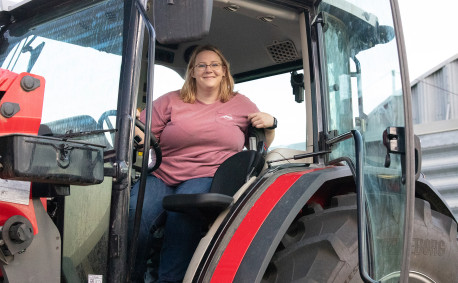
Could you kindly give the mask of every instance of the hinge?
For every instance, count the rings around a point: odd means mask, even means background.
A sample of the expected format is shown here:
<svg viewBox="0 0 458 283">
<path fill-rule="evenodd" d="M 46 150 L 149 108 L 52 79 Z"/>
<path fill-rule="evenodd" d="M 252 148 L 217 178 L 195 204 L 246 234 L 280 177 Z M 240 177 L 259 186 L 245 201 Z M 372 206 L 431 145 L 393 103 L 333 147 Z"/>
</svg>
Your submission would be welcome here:
<svg viewBox="0 0 458 283">
<path fill-rule="evenodd" d="M 111 251 L 110 255 L 113 257 L 119 257 L 120 252 L 120 248 L 119 237 L 118 235 L 111 235 L 110 240 L 110 247 Z"/>
<path fill-rule="evenodd" d="M 315 17 L 312 21 L 311 25 L 314 26 L 318 24 L 322 24 L 324 27 L 325 23 L 323 15 L 323 12 L 320 12 L 319 14 L 315 16 Z"/>
<path fill-rule="evenodd" d="M 326 134 L 322 132 L 321 131 L 319 136 L 320 140 L 319 141 L 322 146 L 320 149 L 321 150 L 331 150 L 333 144 L 328 142 L 339 135 L 338 131 L 336 130 L 331 130 Z"/>
<path fill-rule="evenodd" d="M 127 178 L 129 169 L 127 163 L 124 161 L 120 161 L 112 164 L 112 167 L 105 167 L 104 170 L 104 176 L 110 176 L 119 181 L 124 179 Z"/>
</svg>

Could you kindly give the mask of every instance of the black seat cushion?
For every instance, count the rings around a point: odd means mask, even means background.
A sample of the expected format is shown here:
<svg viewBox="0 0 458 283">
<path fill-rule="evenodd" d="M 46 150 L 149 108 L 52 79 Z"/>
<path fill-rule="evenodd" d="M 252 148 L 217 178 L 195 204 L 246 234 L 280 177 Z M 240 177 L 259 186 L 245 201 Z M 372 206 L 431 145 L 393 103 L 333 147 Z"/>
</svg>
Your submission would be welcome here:
<svg viewBox="0 0 458 283">
<path fill-rule="evenodd" d="M 223 194 L 233 196 L 238 189 L 247 181 L 247 177 L 256 176 L 260 173 L 264 165 L 264 158 L 255 151 L 253 150 L 246 150 L 233 155 L 220 165 L 214 176 L 210 192 Z"/>
</svg>

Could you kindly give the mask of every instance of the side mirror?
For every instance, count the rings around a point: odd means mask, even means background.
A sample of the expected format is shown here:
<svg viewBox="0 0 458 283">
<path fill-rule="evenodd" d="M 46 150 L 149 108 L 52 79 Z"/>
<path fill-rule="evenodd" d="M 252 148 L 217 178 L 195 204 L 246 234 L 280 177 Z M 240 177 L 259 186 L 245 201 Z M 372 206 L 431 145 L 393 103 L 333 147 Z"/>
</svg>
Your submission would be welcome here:
<svg viewBox="0 0 458 283">
<path fill-rule="evenodd" d="M 153 11 L 156 36 L 157 41 L 163 44 L 171 44 L 201 39 L 209 33 L 211 20 L 213 1 L 211 0 L 161 0 L 157 1 L 154 1 Z"/>
<path fill-rule="evenodd" d="M 378 36 L 379 40 L 378 43 L 387 43 L 391 41 L 395 37 L 394 28 L 390 26 L 379 25 L 377 30 L 378 32 Z"/>
</svg>

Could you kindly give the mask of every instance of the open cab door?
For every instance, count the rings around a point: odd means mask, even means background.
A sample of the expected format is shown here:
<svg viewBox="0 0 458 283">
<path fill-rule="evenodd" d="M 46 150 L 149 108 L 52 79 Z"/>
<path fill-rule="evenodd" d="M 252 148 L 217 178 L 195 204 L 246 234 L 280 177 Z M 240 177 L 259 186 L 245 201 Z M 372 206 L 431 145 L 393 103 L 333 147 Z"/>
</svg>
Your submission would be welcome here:
<svg viewBox="0 0 458 283">
<path fill-rule="evenodd" d="M 322 107 L 323 124 L 322 147 L 333 150 L 327 157 L 331 164 L 333 160 L 344 161 L 352 166 L 358 191 L 359 257 L 361 278 L 367 282 L 407 282 L 409 277 L 409 267 L 410 245 L 412 234 L 414 190 L 414 149 L 410 99 L 410 88 L 398 10 L 396 1 L 365 0 L 359 1 L 325 0 L 320 3 L 314 23 L 318 45 L 321 82 L 320 86 Z"/>
</svg>

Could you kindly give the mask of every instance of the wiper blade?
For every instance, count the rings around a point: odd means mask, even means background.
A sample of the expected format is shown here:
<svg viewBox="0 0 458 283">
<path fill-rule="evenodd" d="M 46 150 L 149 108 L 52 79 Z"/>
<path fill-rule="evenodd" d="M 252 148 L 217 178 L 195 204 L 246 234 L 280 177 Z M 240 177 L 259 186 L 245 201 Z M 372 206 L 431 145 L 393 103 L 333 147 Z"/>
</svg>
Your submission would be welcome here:
<svg viewBox="0 0 458 283">
<path fill-rule="evenodd" d="M 327 154 L 332 152 L 330 150 L 326 150 L 324 151 L 313 152 L 307 153 L 294 155 L 293 157 L 285 158 L 274 160 L 267 161 L 268 166 L 269 166 L 273 163 L 284 161 L 293 160 L 303 159 L 305 158 L 317 156 Z"/>
<path fill-rule="evenodd" d="M 68 139 L 78 137 L 86 136 L 90 135 L 94 135 L 106 133 L 112 133 L 117 132 L 117 129 L 108 129 L 106 130 L 96 130 L 86 131 L 74 132 L 71 130 L 67 131 L 65 134 L 57 135 L 52 134 L 53 138 L 54 137 L 65 139 Z"/>
</svg>

